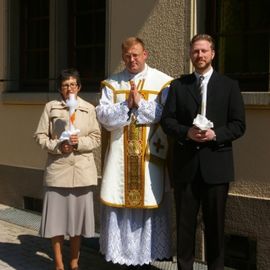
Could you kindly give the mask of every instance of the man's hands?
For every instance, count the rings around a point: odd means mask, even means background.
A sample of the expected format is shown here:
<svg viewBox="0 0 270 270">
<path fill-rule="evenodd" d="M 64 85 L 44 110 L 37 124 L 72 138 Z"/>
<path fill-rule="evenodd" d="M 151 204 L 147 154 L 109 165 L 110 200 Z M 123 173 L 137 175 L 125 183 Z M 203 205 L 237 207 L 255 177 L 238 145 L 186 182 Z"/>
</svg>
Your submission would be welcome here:
<svg viewBox="0 0 270 270">
<path fill-rule="evenodd" d="M 203 142 L 205 142 L 215 140 L 216 136 L 216 135 L 213 129 L 202 130 L 195 126 L 191 126 L 193 127 L 189 128 L 187 135 L 187 139 L 188 138 L 194 141 L 202 143 Z"/>
<path fill-rule="evenodd" d="M 138 108 L 139 105 L 138 105 L 141 98 L 141 97 L 137 89 L 134 81 L 130 81 L 131 88 L 130 91 L 127 101 L 128 102 L 128 106 L 130 109 L 134 108 Z"/>
</svg>

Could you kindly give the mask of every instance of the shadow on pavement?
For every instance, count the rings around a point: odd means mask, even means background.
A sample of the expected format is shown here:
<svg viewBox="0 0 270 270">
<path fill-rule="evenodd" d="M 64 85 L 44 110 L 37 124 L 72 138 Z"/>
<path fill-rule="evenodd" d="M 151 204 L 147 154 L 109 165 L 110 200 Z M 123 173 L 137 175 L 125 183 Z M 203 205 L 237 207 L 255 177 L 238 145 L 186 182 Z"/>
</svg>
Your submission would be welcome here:
<svg viewBox="0 0 270 270">
<path fill-rule="evenodd" d="M 50 242 L 45 239 L 42 239 L 37 236 L 29 235 L 20 235 L 17 237 L 20 243 L 10 243 L 0 242 L 0 260 L 13 268 L 17 270 L 23 270 L 52 269 L 53 263 L 51 254 L 50 250 Z"/>
<path fill-rule="evenodd" d="M 22 234 L 17 237 L 19 241 L 18 243 L 10 243 L 0 242 L 0 260 L 4 263 L 17 270 L 53 270 L 54 268 L 53 256 L 50 239 L 46 239 L 33 235 Z M 111 263 L 105 261 L 104 256 L 99 253 L 98 237 L 91 239 L 83 239 L 82 244 L 80 258 L 80 270 L 125 270 L 130 269 L 129 267 Z M 66 264 L 66 269 L 68 269 L 69 251 L 69 241 L 65 241 L 63 250 L 64 256 L 64 260 Z M 157 270 L 159 269 L 151 265 L 151 270 Z"/>
</svg>

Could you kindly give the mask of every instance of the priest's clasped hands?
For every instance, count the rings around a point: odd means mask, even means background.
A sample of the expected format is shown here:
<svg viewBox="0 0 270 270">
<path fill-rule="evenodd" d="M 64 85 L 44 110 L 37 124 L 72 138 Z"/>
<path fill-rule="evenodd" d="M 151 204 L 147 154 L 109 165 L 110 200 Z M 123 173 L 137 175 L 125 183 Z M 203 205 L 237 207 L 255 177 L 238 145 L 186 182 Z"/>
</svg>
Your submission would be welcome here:
<svg viewBox="0 0 270 270">
<path fill-rule="evenodd" d="M 135 109 L 139 107 L 139 102 L 141 98 L 141 96 L 137 89 L 136 85 L 134 81 L 130 81 L 131 88 L 130 91 L 127 101 L 128 103 L 128 107 L 131 109 L 135 108 Z"/>
</svg>

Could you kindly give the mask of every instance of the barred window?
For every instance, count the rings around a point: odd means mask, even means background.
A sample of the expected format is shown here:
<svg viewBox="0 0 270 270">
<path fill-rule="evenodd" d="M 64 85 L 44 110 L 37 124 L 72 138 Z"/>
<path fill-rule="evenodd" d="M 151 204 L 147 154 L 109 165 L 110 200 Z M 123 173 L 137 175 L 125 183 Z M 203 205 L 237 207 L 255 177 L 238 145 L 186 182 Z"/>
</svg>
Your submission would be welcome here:
<svg viewBox="0 0 270 270">
<path fill-rule="evenodd" d="M 19 44 L 18 48 L 20 57 L 19 66 L 19 82 L 17 91 L 55 91 L 55 81 L 57 76 L 62 68 L 72 67 L 78 69 L 82 78 L 84 91 L 98 91 L 98 85 L 103 78 L 105 73 L 105 32 L 106 0 L 56 0 L 24 0 L 16 2 L 20 9 L 19 37 Z"/>
<path fill-rule="evenodd" d="M 216 69 L 239 81 L 240 85 L 242 91 L 269 91 L 270 79 L 269 74 L 270 66 L 269 62 L 270 56 L 270 15 L 269 17 L 270 4 L 270 0 L 240 0 L 238 1 L 230 0 L 207 1 L 206 14 L 206 30 L 215 37 L 217 46 L 215 64 Z"/>
<path fill-rule="evenodd" d="M 23 0 L 21 3 L 21 19 L 20 28 L 21 26 L 20 37 L 20 86 L 21 89 L 33 90 L 38 88 L 43 90 L 48 88 L 49 64 L 49 1 L 39 0 Z"/>
</svg>

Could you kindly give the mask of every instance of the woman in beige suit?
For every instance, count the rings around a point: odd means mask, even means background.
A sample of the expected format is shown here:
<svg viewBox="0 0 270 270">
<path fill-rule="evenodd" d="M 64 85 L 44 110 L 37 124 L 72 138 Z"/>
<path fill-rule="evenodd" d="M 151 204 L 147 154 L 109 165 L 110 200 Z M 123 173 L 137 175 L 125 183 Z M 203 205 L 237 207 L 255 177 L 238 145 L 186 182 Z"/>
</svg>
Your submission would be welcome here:
<svg viewBox="0 0 270 270">
<path fill-rule="evenodd" d="M 77 95 L 81 88 L 81 83 L 78 71 L 73 69 L 62 70 L 58 80 L 61 99 L 51 101 L 46 104 L 35 134 L 35 139 L 42 148 L 47 151 L 48 155 L 44 176 L 44 198 L 42 218 L 40 230 L 40 236 L 47 238 L 51 238 L 55 259 L 55 270 L 64 270 L 64 264 L 62 256 L 62 248 L 65 235 L 70 237 L 70 269 L 75 270 L 79 270 L 78 265 L 81 236 L 88 237 L 93 237 L 95 232 L 94 223 L 93 196 L 91 186 L 97 184 L 97 175 L 96 168 L 92 151 L 100 145 L 100 129 L 97 120 L 94 106 L 80 98 Z M 61 135 L 69 130 L 70 117 L 67 103 L 72 93 L 76 101 L 75 119 L 72 119 L 77 132 L 69 133 L 69 138 L 65 139 L 61 139 Z"/>
</svg>

